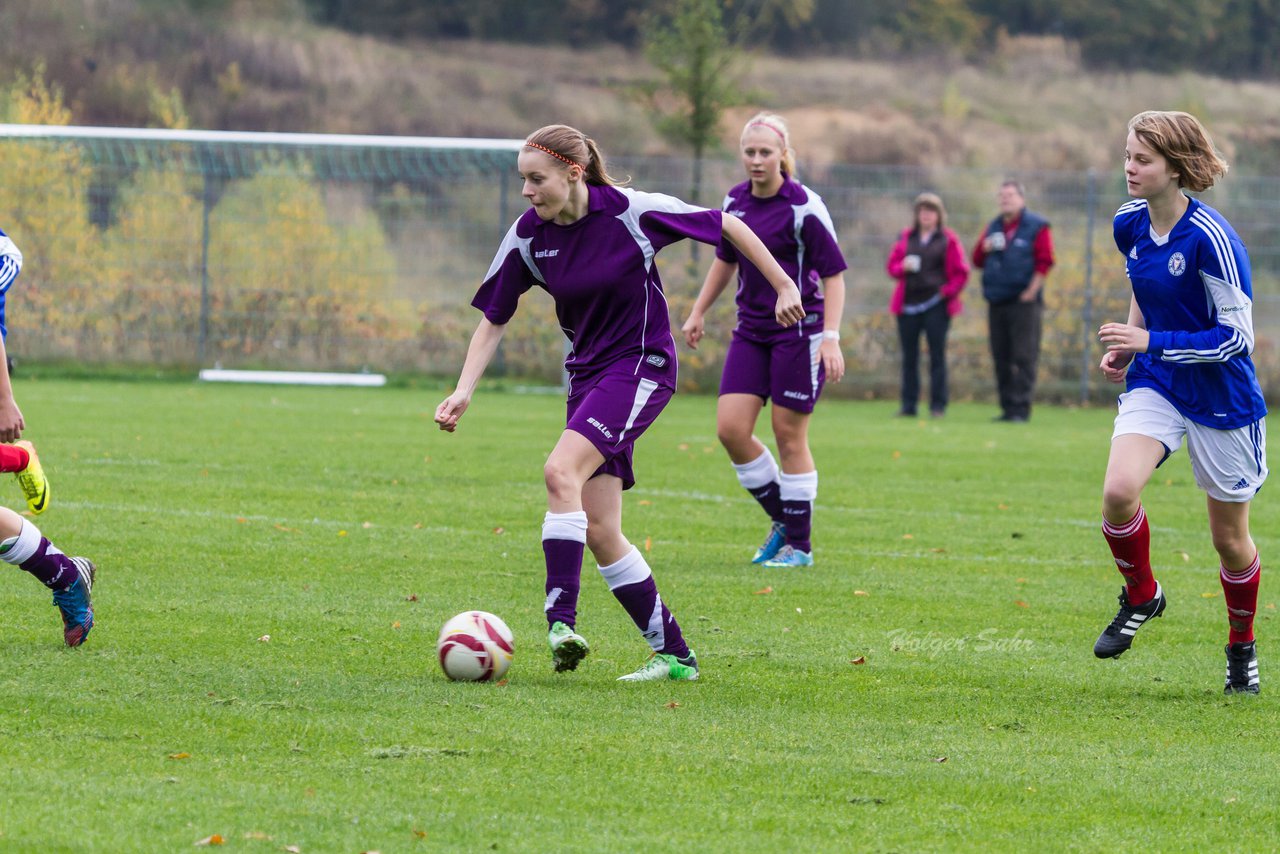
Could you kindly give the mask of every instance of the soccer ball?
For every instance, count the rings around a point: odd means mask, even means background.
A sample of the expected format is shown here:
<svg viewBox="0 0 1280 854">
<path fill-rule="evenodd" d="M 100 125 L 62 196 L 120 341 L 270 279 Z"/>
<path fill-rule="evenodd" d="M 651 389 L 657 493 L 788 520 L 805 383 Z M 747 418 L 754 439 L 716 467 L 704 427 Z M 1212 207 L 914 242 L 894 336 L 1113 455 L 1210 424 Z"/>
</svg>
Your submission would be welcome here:
<svg viewBox="0 0 1280 854">
<path fill-rule="evenodd" d="M 481 611 L 466 611 L 448 620 L 441 629 L 437 645 L 439 661 L 446 676 L 456 681 L 488 681 L 502 678 L 509 668 L 514 652 L 513 636 L 507 625 L 495 615 Z"/>
</svg>

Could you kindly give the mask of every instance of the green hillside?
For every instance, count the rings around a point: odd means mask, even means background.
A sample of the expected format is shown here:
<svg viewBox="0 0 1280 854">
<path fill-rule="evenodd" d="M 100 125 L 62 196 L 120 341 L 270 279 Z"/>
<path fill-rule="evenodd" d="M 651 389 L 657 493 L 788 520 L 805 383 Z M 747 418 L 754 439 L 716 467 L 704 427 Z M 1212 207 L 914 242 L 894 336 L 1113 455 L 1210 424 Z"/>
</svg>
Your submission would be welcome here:
<svg viewBox="0 0 1280 854">
<path fill-rule="evenodd" d="M 614 45 L 583 48 L 452 39 L 396 40 L 318 25 L 300 4 L 283 0 L 261 3 L 158 3 L 153 0 L 6 0 L 1 10 L 0 85 L 38 69 L 63 91 L 75 123 L 142 127 L 170 124 L 177 113 L 192 127 L 221 129 L 512 137 L 554 120 L 586 128 L 611 151 L 630 154 L 673 153 L 673 145 L 655 132 L 650 114 L 629 94 L 634 84 L 656 74 L 638 50 Z M 1055 37 L 997 37 L 989 49 L 967 61 L 940 47 L 937 59 L 875 60 L 816 55 L 798 59 L 763 53 L 746 56 L 740 83 L 752 102 L 726 117 L 722 129 L 728 147 L 744 114 L 762 105 L 783 111 L 791 118 L 802 161 L 1066 169 L 1113 167 L 1124 120 L 1144 108 L 1185 108 L 1205 118 L 1237 168 L 1256 173 L 1272 171 L 1280 149 L 1280 88 L 1264 83 L 1182 74 L 1088 70 L 1078 44 Z"/>
</svg>

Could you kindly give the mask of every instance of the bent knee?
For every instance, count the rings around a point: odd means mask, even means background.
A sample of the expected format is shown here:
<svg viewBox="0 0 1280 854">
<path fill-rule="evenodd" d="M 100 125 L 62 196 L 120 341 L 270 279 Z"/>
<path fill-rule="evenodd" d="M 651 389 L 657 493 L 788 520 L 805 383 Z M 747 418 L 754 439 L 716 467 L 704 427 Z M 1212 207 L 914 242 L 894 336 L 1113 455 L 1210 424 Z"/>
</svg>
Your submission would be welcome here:
<svg viewBox="0 0 1280 854">
<path fill-rule="evenodd" d="M 551 458 L 544 465 L 544 482 L 549 495 L 565 496 L 571 494 L 580 493 L 582 485 L 572 470 Z"/>
<path fill-rule="evenodd" d="M 1122 480 L 1108 480 L 1104 485 L 1102 502 L 1104 515 L 1116 522 L 1125 522 L 1135 514 L 1140 503 L 1141 489 L 1141 484 L 1126 482 Z M 1116 516 L 1125 516 L 1118 520 Z"/>
</svg>

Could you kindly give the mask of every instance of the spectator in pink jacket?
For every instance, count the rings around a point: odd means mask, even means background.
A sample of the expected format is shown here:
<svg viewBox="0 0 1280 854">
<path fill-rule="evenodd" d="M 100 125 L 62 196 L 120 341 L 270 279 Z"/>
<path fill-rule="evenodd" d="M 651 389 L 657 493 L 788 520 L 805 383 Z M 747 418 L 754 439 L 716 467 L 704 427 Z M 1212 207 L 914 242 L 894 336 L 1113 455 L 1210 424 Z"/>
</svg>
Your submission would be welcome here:
<svg viewBox="0 0 1280 854">
<path fill-rule="evenodd" d="M 914 200 L 914 225 L 903 231 L 887 258 L 886 270 L 898 282 L 888 308 L 896 316 L 902 348 L 901 416 L 915 417 L 920 393 L 919 368 L 919 342 L 922 331 L 927 339 L 930 361 L 930 412 L 933 417 L 944 416 L 948 402 L 947 374 L 945 348 L 951 318 L 962 311 L 960 294 L 967 282 L 970 268 L 958 236 L 946 226 L 946 213 L 941 197 L 925 191 Z"/>
</svg>

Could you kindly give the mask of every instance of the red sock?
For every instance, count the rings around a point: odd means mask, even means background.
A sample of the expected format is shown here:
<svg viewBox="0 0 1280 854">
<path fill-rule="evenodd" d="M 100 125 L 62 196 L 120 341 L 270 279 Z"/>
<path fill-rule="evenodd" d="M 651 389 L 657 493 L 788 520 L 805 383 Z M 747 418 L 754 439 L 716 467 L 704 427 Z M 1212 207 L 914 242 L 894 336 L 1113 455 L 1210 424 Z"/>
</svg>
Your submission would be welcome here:
<svg viewBox="0 0 1280 854">
<path fill-rule="evenodd" d="M 1229 628 L 1229 643 L 1249 642 L 1254 640 L 1253 626 L 1260 578 L 1260 562 L 1257 555 L 1248 567 L 1238 571 L 1230 570 L 1223 564 L 1219 573 L 1228 612 Z"/>
<path fill-rule="evenodd" d="M 11 444 L 0 444 L 0 472 L 17 472 L 26 468 L 29 463 L 29 454 L 25 449 Z"/>
<path fill-rule="evenodd" d="M 1156 584 L 1150 564 L 1150 533 L 1144 508 L 1140 505 L 1133 518 L 1122 525 L 1114 525 L 1104 518 L 1102 527 L 1103 533 L 1111 549 L 1120 573 L 1124 576 L 1130 605 L 1141 605 L 1151 600 L 1156 595 Z"/>
</svg>

